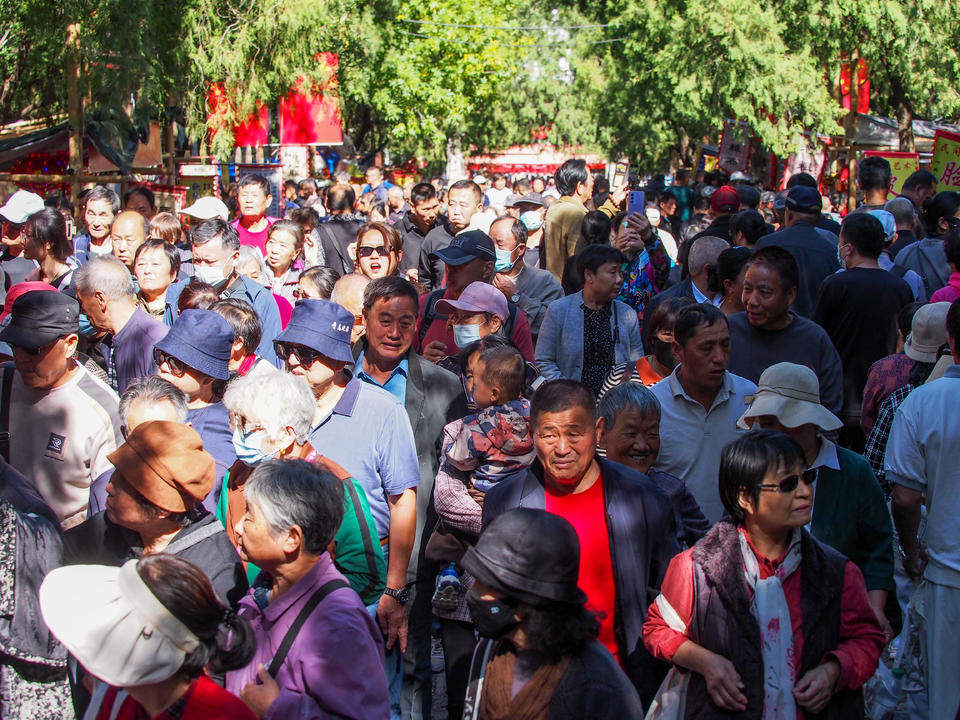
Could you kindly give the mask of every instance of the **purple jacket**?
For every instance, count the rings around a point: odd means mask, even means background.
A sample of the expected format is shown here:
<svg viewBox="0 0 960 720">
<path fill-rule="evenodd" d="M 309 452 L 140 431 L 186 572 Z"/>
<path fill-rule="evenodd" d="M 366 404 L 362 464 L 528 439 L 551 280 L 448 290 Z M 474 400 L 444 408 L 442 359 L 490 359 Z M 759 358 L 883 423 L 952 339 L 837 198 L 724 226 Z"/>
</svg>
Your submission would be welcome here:
<svg viewBox="0 0 960 720">
<path fill-rule="evenodd" d="M 280 694 L 267 711 L 264 720 L 319 720 L 333 717 L 363 720 L 387 720 L 390 710 L 383 656 L 382 634 L 354 591 L 348 587 L 331 592 L 311 614 L 298 635 L 276 677 L 281 689 Z M 247 684 L 257 682 L 258 664 L 269 665 L 285 634 L 313 593 L 329 580 L 344 578 L 335 567 L 328 553 L 324 552 L 311 570 L 285 593 L 261 610 L 254 597 L 256 586 L 240 601 L 238 613 L 251 622 L 257 642 L 256 653 L 247 667 L 226 674 L 226 689 L 238 697 Z"/>
<path fill-rule="evenodd" d="M 118 394 L 122 393 L 132 381 L 144 376 L 156 374 L 157 370 L 153 357 L 154 345 L 167 335 L 169 327 L 151 317 L 138 307 L 127 323 L 112 339 L 112 350 L 115 355 L 117 372 Z"/>
</svg>

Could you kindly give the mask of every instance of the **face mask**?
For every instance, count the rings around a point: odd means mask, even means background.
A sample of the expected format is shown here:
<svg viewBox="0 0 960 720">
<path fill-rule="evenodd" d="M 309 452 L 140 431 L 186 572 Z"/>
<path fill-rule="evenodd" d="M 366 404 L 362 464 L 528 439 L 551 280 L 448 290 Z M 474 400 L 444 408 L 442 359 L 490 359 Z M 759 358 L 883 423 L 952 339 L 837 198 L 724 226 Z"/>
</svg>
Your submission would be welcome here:
<svg viewBox="0 0 960 720">
<path fill-rule="evenodd" d="M 240 429 L 238 428 L 233 432 L 232 441 L 237 459 L 249 466 L 255 466 L 264 461 L 272 458 L 274 454 L 265 452 L 262 448 L 260 442 L 250 440 L 257 432 L 255 431 L 245 435 L 241 434 Z"/>
<path fill-rule="evenodd" d="M 538 211 L 524 211 L 520 216 L 521 221 L 528 231 L 537 231 L 542 225 L 542 220 Z"/>
<path fill-rule="evenodd" d="M 484 600 L 472 590 L 466 593 L 466 603 L 472 620 L 478 632 L 481 636 L 493 639 L 501 638 L 520 624 L 515 615 L 516 610 L 500 600 Z"/>
<path fill-rule="evenodd" d="M 218 266 L 200 265 L 194 267 L 194 274 L 202 282 L 215 286 L 225 281 L 224 266 Z"/>
<path fill-rule="evenodd" d="M 453 326 L 454 341 L 458 348 L 463 349 L 472 343 L 481 339 L 479 325 L 458 325 Z"/>
<path fill-rule="evenodd" d="M 514 266 L 515 261 L 511 260 L 512 251 L 504 250 L 497 248 L 495 250 L 496 255 L 495 270 L 497 272 L 504 272 L 509 270 Z"/>
</svg>

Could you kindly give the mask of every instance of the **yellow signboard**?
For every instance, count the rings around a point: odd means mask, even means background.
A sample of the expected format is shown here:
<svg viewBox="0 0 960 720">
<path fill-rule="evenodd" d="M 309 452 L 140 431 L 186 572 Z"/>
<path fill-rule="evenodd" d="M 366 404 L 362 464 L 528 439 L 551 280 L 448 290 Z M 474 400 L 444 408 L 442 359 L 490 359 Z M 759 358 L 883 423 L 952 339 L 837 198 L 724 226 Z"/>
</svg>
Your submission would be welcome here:
<svg viewBox="0 0 960 720">
<path fill-rule="evenodd" d="M 938 129 L 935 135 L 934 145 L 931 163 L 931 170 L 937 179 L 937 191 L 949 190 L 960 191 L 960 134 Z"/>
<path fill-rule="evenodd" d="M 888 198 L 896 197 L 902 190 L 903 184 L 908 177 L 919 169 L 919 157 L 918 153 L 885 151 L 865 151 L 865 157 L 883 157 L 889 161 L 891 168 L 891 180 Z"/>
</svg>

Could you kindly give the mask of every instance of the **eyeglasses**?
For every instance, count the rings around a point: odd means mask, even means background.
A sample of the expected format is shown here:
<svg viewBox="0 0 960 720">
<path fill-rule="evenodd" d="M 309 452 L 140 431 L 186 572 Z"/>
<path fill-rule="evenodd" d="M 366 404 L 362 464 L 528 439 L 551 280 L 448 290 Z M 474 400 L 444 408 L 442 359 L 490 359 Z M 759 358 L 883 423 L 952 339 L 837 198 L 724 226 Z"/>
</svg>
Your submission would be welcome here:
<svg viewBox="0 0 960 720">
<path fill-rule="evenodd" d="M 274 349 L 277 356 L 285 361 L 292 355 L 302 367 L 307 367 L 313 364 L 317 360 L 322 357 L 322 354 L 311 348 L 297 344 L 274 341 Z"/>
<path fill-rule="evenodd" d="M 782 479 L 777 483 L 772 483 L 760 484 L 756 487 L 761 490 L 773 490 L 782 493 L 789 493 L 796 490 L 801 480 L 808 486 L 812 486 L 818 478 L 818 468 L 805 470 L 802 474 L 793 474 Z"/>
<path fill-rule="evenodd" d="M 380 257 L 386 257 L 389 253 L 385 245 L 375 246 L 368 246 L 364 245 L 359 247 L 357 250 L 358 257 L 367 258 L 371 257 L 375 253 Z"/>
<path fill-rule="evenodd" d="M 173 375 L 177 377 L 182 377 L 186 372 L 189 366 L 180 360 L 168 354 L 157 348 L 154 348 L 154 361 L 158 369 L 163 365 L 166 364 L 168 371 Z"/>
</svg>

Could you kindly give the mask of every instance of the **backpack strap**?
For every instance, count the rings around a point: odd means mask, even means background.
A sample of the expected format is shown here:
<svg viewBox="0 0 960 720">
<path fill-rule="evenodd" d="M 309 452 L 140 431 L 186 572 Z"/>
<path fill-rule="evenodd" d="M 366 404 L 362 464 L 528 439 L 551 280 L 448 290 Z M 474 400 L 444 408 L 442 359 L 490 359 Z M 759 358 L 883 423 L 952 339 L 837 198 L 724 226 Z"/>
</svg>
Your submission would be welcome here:
<svg viewBox="0 0 960 720">
<path fill-rule="evenodd" d="M 898 278 L 903 279 L 908 269 L 896 264 L 890 268 L 890 272 Z"/>
<path fill-rule="evenodd" d="M 211 521 L 205 526 L 194 532 L 189 533 L 184 537 L 175 540 L 167 545 L 163 552 L 168 554 L 175 555 L 205 540 L 223 530 L 222 524 L 218 521 Z"/>
<path fill-rule="evenodd" d="M 275 678 L 296 638 L 306 621 L 323 599 L 335 590 L 350 586 L 345 580 L 338 578 L 329 581 L 319 588 L 309 599 L 283 638 L 268 668 L 269 675 Z"/>
<path fill-rule="evenodd" d="M 4 364 L 2 370 L 2 390 L 0 390 L 0 454 L 6 462 L 10 462 L 11 436 L 9 427 L 12 386 L 15 370 L 13 364 Z"/>
<path fill-rule="evenodd" d="M 424 308 L 420 328 L 418 335 L 418 346 L 422 350 L 423 341 L 432 323 L 438 316 L 435 309 L 436 304 L 442 297 L 445 291 L 443 287 L 431 292 L 428 296 Z"/>
<path fill-rule="evenodd" d="M 345 491 L 349 496 L 359 528 L 364 551 L 364 556 L 369 576 L 368 582 L 358 593 L 362 598 L 374 591 L 380 583 L 380 576 L 376 561 L 376 553 L 382 553 L 379 547 L 374 547 L 373 540 L 373 532 L 366 520 L 360 498 L 353 484 L 353 477 L 342 481 Z"/>
</svg>

